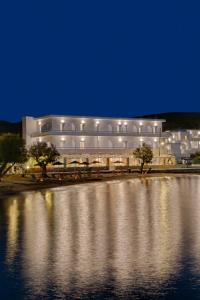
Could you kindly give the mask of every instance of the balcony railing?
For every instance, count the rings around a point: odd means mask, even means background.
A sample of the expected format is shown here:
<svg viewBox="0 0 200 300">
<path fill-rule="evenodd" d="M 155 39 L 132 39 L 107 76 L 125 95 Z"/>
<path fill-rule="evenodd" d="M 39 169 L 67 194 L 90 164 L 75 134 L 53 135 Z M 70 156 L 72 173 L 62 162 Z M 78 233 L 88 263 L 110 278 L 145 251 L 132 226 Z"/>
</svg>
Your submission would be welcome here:
<svg viewBox="0 0 200 300">
<path fill-rule="evenodd" d="M 75 150 L 79 149 L 77 150 L 93 149 L 101 149 L 105 150 L 109 149 L 110 150 L 119 149 L 123 150 L 128 149 L 135 149 L 132 147 L 114 147 L 116 146 L 112 147 L 83 147 L 85 148 L 81 147 L 62 147 L 56 146 L 57 149 L 64 149 L 71 150 Z"/>
<path fill-rule="evenodd" d="M 50 130 L 48 131 L 36 132 L 31 135 L 33 137 L 43 136 L 50 135 L 75 135 L 80 136 L 78 135 L 85 136 L 136 136 L 143 137 L 141 136 L 154 137 L 168 137 L 169 135 L 169 133 L 165 132 L 143 132 L 123 131 L 104 131 L 98 130 L 100 131 L 88 130 Z"/>
<path fill-rule="evenodd" d="M 127 153 L 128 154 L 132 154 L 135 147 L 126 147 L 126 148 L 122 146 L 123 147 L 87 147 L 83 148 L 77 147 L 56 147 L 61 154 L 89 154 L 114 154 L 112 153 L 119 154 L 123 154 Z M 167 150 L 162 149 L 162 147 L 160 147 L 160 150 L 156 149 L 153 149 L 153 152 L 167 153 Z"/>
<path fill-rule="evenodd" d="M 200 136 L 189 136 L 188 140 L 191 141 L 200 141 Z"/>
</svg>

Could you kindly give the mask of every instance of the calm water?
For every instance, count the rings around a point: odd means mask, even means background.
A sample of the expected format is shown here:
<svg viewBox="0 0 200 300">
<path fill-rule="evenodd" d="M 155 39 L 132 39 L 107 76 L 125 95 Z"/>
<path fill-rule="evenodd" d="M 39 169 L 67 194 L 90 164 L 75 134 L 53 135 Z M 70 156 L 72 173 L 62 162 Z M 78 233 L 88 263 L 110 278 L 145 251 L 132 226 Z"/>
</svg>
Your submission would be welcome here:
<svg viewBox="0 0 200 300">
<path fill-rule="evenodd" d="M 96 183 L 58 188 L 40 192 L 26 193 L 19 196 L 0 201 L 0 299 L 152 299 L 200 299 L 200 176 L 195 176 L 152 178 L 144 180 L 135 179 L 131 180 Z"/>
</svg>

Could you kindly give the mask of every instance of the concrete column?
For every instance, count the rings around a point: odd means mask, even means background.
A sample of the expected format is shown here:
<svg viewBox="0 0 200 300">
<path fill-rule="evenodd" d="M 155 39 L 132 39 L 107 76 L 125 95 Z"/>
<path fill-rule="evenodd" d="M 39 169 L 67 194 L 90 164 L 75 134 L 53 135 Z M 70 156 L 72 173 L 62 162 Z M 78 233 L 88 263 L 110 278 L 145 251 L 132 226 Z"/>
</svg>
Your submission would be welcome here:
<svg viewBox="0 0 200 300">
<path fill-rule="evenodd" d="M 126 160 L 127 167 L 129 167 L 129 157 L 127 157 Z"/>
<path fill-rule="evenodd" d="M 60 124 L 60 131 L 63 131 L 64 128 L 64 124 L 66 123 L 62 122 Z"/>
<path fill-rule="evenodd" d="M 64 169 L 66 169 L 67 165 L 67 158 L 64 157 L 63 162 Z"/>
<path fill-rule="evenodd" d="M 109 169 L 110 167 L 110 158 L 106 158 L 106 165 Z"/>
</svg>

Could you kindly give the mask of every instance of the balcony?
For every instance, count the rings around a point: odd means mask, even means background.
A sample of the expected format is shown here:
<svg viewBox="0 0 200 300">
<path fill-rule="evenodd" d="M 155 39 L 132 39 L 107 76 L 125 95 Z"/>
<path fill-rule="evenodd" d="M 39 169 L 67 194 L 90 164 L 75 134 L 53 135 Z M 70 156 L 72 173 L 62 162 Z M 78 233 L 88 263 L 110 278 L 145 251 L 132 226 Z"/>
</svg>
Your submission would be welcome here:
<svg viewBox="0 0 200 300">
<path fill-rule="evenodd" d="M 124 136 L 147 137 L 168 137 L 169 135 L 169 133 L 165 132 L 155 132 L 157 133 L 149 132 L 136 132 L 126 131 L 128 132 L 122 131 L 105 131 L 81 130 L 62 130 L 64 131 L 58 130 L 52 130 L 48 131 L 36 132 L 31 135 L 31 137 L 38 137 L 51 135 L 60 136 L 68 136 L 66 135 L 73 136 L 119 136 Z"/>
<path fill-rule="evenodd" d="M 126 147 L 126 148 L 122 146 L 123 147 L 87 147 L 83 148 L 77 147 L 56 147 L 60 154 L 100 154 L 111 154 L 109 155 L 116 154 L 125 154 L 130 155 L 134 152 L 132 151 L 136 148 L 130 147 Z M 153 149 L 153 152 L 158 151 L 158 149 Z M 162 146 L 160 149 L 161 150 Z"/>
<path fill-rule="evenodd" d="M 188 140 L 191 141 L 200 141 L 200 136 L 189 136 Z"/>
</svg>

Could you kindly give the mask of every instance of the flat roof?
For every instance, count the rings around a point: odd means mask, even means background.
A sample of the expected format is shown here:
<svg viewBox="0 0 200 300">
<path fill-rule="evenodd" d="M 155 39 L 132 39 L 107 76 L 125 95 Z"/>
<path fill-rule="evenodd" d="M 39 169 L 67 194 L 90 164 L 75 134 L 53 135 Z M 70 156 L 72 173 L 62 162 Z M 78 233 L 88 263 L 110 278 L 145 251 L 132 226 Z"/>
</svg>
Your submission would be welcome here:
<svg viewBox="0 0 200 300">
<path fill-rule="evenodd" d="M 140 121 L 143 120 L 147 121 L 162 122 L 166 122 L 166 120 L 164 119 L 159 119 L 141 118 L 137 118 L 131 117 L 133 118 L 127 117 L 129 118 L 119 117 L 111 117 L 93 116 L 83 116 L 77 115 L 79 116 L 71 115 L 45 115 L 47 116 L 36 117 L 32 117 L 37 120 L 51 118 L 74 118 L 91 119 L 105 119 L 120 120 L 118 121 L 123 120 L 123 121 L 132 120 L 130 121 L 136 120 Z"/>
</svg>

